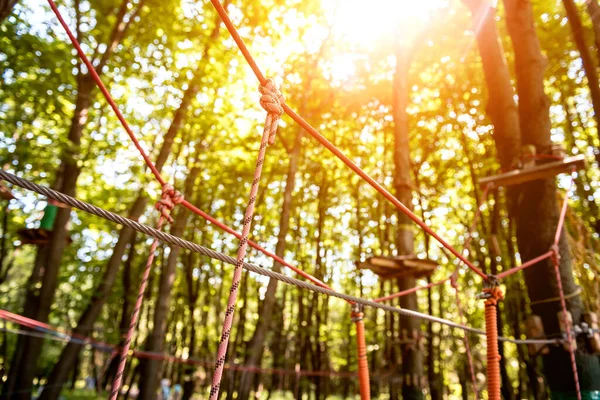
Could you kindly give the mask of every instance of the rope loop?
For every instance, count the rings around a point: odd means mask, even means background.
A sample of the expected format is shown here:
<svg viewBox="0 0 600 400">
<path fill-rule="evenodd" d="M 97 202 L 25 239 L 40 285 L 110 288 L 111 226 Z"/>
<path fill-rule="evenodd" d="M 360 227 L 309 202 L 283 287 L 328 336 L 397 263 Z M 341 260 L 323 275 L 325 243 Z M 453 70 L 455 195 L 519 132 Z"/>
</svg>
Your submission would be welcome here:
<svg viewBox="0 0 600 400">
<path fill-rule="evenodd" d="M 264 110 L 268 113 L 264 129 L 269 131 L 269 145 L 274 144 L 275 136 L 277 132 L 279 121 L 284 112 L 282 105 L 285 101 L 285 98 L 278 88 L 273 79 L 267 79 L 264 85 L 259 85 L 259 92 L 261 93 L 260 104 Z"/>
<path fill-rule="evenodd" d="M 155 207 L 161 214 L 169 223 L 173 223 L 173 219 L 170 215 L 170 212 L 176 204 L 179 204 L 183 202 L 184 198 L 183 194 L 176 190 L 174 188 L 171 184 L 165 183 L 162 187 L 161 199 L 157 202 Z"/>
<path fill-rule="evenodd" d="M 503 300 L 503 294 L 501 288 L 498 286 L 492 286 L 494 287 L 485 288 L 484 287 L 483 292 L 486 296 L 485 306 L 490 305 L 496 306 L 499 302 L 499 301 Z"/>
</svg>

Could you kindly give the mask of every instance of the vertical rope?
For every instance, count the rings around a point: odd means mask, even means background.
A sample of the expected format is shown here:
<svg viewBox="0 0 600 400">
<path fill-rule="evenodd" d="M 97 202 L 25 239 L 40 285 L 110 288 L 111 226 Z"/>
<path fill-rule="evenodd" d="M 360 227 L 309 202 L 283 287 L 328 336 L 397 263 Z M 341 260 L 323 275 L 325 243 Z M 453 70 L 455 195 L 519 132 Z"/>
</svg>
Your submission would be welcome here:
<svg viewBox="0 0 600 400">
<path fill-rule="evenodd" d="M 487 298 L 485 302 L 485 319 L 487 343 L 487 374 L 488 396 L 488 400 L 501 400 L 501 394 L 500 357 L 498 350 L 497 312 L 497 305 L 503 296 L 501 290 L 498 286 L 494 286 L 483 290 Z"/>
<path fill-rule="evenodd" d="M 150 248 L 150 252 L 144 269 L 142 278 L 126 336 L 123 347 L 120 353 L 120 360 L 117 371 L 113 382 L 109 399 L 116 400 L 121 388 L 125 369 L 132 339 L 134 334 L 148 281 L 158 245 L 159 240 L 155 238 Z M 169 212 L 173 209 L 174 205 L 183 201 L 183 196 L 168 184 L 163 185 L 161 198 L 156 205 L 156 209 L 161 213 L 156 225 L 156 229 L 161 231 L 166 221 L 172 222 Z"/>
<path fill-rule="evenodd" d="M 474 364 L 473 360 L 470 346 L 470 342 L 466 331 L 463 331 L 463 341 L 465 346 L 467 357 L 468 364 L 472 382 L 475 400 L 479 400 L 479 393 L 478 391 L 476 377 L 474 369 Z M 451 286 L 453 287 L 455 294 L 455 300 L 457 308 L 459 315 L 459 323 L 467 322 L 464 316 L 458 288 L 457 277 L 455 272 L 450 279 Z"/>
<path fill-rule="evenodd" d="M 553 263 L 559 292 L 562 314 L 563 324 L 566 330 L 566 334 L 568 343 L 570 359 L 573 373 L 575 388 L 578 400 L 582 400 L 575 354 L 575 350 L 573 344 L 573 340 L 571 328 L 571 324 L 568 320 L 567 307 L 561 279 L 559 266 L 560 264 L 560 255 L 558 250 L 558 246 L 554 246 L 552 250 L 553 253 L 551 258 Z"/>
<path fill-rule="evenodd" d="M 251 228 L 258 188 L 268 144 L 273 142 L 280 117 L 283 113 L 281 106 L 284 99 L 272 80 L 268 79 L 264 86 L 260 86 L 259 90 L 262 95 L 260 101 L 261 106 L 267 111 L 267 115 L 262 136 L 250 193 L 250 197 L 245 214 L 240 243 L 238 250 L 234 272 L 220 341 L 217 353 L 217 358 L 210 393 L 210 400 L 218 400 L 220 385 L 223 372 L 233 319 L 238 290 L 240 284 L 245 255 L 247 250 L 249 233 Z"/>
<path fill-rule="evenodd" d="M 352 320 L 355 324 L 356 330 L 358 371 L 360 395 L 361 400 L 370 400 L 370 384 L 367 353 L 365 336 L 364 323 L 363 319 L 364 315 L 359 305 L 354 303 L 351 315 Z"/>
</svg>

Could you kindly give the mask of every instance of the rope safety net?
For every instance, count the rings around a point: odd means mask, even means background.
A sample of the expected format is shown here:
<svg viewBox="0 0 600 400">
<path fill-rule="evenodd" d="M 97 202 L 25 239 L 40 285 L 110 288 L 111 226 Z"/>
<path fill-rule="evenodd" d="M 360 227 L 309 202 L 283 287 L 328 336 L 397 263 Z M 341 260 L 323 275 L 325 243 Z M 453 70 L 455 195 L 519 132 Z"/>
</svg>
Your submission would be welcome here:
<svg viewBox="0 0 600 400">
<path fill-rule="evenodd" d="M 143 298 L 149 274 L 159 240 L 186 248 L 228 263 L 235 265 L 233 279 L 211 389 L 211 399 L 217 399 L 224 364 L 242 268 L 300 287 L 343 299 L 351 303 L 366 305 L 429 320 L 479 334 L 486 334 L 482 331 L 436 317 L 381 304 L 386 298 L 371 301 L 335 292 L 324 283 L 249 240 L 255 201 L 267 145 L 273 143 L 279 120 L 284 113 L 288 115 L 307 132 L 391 203 L 437 241 L 463 264 L 488 283 L 508 276 L 548 258 L 552 260 L 556 272 L 563 315 L 566 319 L 566 303 L 560 280 L 558 242 L 562 231 L 570 189 L 564 201 L 556 233 L 554 246 L 546 253 L 519 266 L 503 272 L 492 279 L 434 231 L 416 215 L 323 136 L 285 103 L 285 99 L 271 80 L 265 78 L 220 2 L 216 0 L 210 0 L 235 42 L 260 83 L 261 105 L 267 113 L 248 204 L 241 235 L 192 204 L 162 178 L 160 173 L 140 144 L 114 100 L 63 18 L 54 0 L 48 0 L 50 7 L 67 34 L 82 61 L 119 120 L 146 164 L 162 188 L 162 195 L 156 206 L 160 214 L 156 224 L 156 229 L 128 220 L 106 211 L 0 171 L 0 176 L 10 182 L 108 219 L 131 227 L 154 237 L 146 263 L 126 339 L 121 354 L 118 373 L 111 391 L 111 400 L 117 398 L 122 382 L 122 376 Z M 240 242 L 236 259 L 232 258 L 165 233 L 161 231 L 165 223 L 171 222 L 170 212 L 178 203 L 238 238 Z M 488 341 L 488 391 L 491 399 L 500 389 L 493 384 L 499 377 L 493 364 L 499 360 L 491 354 L 497 346 L 497 339 L 519 343 L 556 343 L 560 340 L 523 340 L 495 337 L 488 329 L 488 307 L 490 315 L 495 311 L 495 304 L 501 297 L 494 288 L 485 292 L 492 297 L 486 300 L 486 328 Z M 312 282 L 308 283 L 244 262 L 248 244 Z M 579 387 L 570 325 L 566 323 L 567 337 L 569 345 L 578 398 L 581 398 Z M 457 303 L 460 309 L 456 280 L 451 280 L 453 275 L 445 280 L 397 294 L 396 297 L 450 281 L 456 293 Z M 465 337 L 472 379 L 474 375 L 466 331 Z M 461 322 L 464 316 L 459 310 Z M 486 187 L 484 198 L 490 188 Z M 476 218 L 481 214 L 478 208 Z"/>
</svg>

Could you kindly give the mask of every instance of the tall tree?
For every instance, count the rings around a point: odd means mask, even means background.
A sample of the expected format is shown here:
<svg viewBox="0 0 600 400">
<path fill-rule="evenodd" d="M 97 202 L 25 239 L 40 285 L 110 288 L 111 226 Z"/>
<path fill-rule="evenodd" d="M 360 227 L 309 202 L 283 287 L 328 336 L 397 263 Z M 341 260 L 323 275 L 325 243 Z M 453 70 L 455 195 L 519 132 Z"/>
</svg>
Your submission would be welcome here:
<svg viewBox="0 0 600 400">
<path fill-rule="evenodd" d="M 412 56 L 412 49 L 398 42 L 396 50 L 396 61 L 393 82 L 393 104 L 392 108 L 394 127 L 394 185 L 396 196 L 403 204 L 412 209 L 413 194 L 411 190 L 414 186 L 411 174 L 408 115 L 409 89 L 408 79 Z M 412 343 L 402 343 L 402 398 L 408 400 L 418 400 L 423 399 L 422 377 L 423 373 L 423 355 L 419 346 Z M 411 220 L 403 213 L 398 213 L 398 222 L 396 232 L 396 246 L 398 255 L 414 255 L 414 229 Z M 400 326 L 403 333 L 402 338 L 411 340 L 420 336 L 420 320 L 404 315 L 400 317 Z M 400 297 L 400 306 L 407 309 L 419 311 L 416 292 Z M 416 286 L 416 279 L 412 277 L 405 277 L 397 281 L 400 291 Z"/>
<path fill-rule="evenodd" d="M 535 27 L 532 6 L 530 0 L 504 0 L 507 16 L 507 26 L 514 47 L 517 84 L 519 117 L 523 144 L 535 146 L 539 154 L 549 153 L 551 147 L 549 101 L 544 89 L 544 73 L 546 62 L 541 50 Z M 559 213 L 557 201 L 555 178 L 549 178 L 526 183 L 519 188 L 519 196 L 514 208 L 517 224 L 517 242 L 522 260 L 526 261 L 548 251 L 553 244 Z M 545 260 L 529 268 L 524 271 L 529 297 L 533 303 L 532 311 L 541 317 L 546 335 L 553 336 L 560 334 L 558 315 L 561 309 L 560 301 L 542 302 L 559 296 L 552 260 Z M 556 394 L 574 393 L 575 385 L 568 352 L 562 346 L 550 347 L 548 354 L 543 356 L 545 374 L 551 391 Z M 580 348 L 577 353 L 577 362 L 580 373 L 580 386 L 583 391 L 600 390 L 600 359 L 588 353 Z M 563 228 L 558 250 L 560 255 L 560 274 L 564 292 L 567 296 L 577 291 L 573 276 L 572 263 L 567 234 Z M 584 307 L 580 295 L 574 295 L 568 301 L 567 306 L 572 316 L 574 325 L 580 323 Z M 548 283 L 540 286 L 539 281 Z"/>
<path fill-rule="evenodd" d="M 564 5 L 572 32 L 575 43 L 579 52 L 583 68 L 586 75 L 596 122 L 596 134 L 600 142 L 600 83 L 596 66 L 591 54 L 590 49 L 587 45 L 581 20 L 577 6 L 573 0 L 563 0 Z M 596 161 L 600 162 L 600 149 L 595 148 Z"/>
<path fill-rule="evenodd" d="M 32 272 L 27 284 L 23 315 L 43 322 L 47 322 L 58 281 L 58 272 L 68 236 L 68 224 L 71 212 L 70 208 L 59 208 L 57 213 L 50 242 L 38 247 Z M 54 188 L 68 195 L 74 195 L 81 168 L 79 161 L 81 140 L 86 123 L 87 123 L 95 85 L 89 72 L 85 72 L 82 66 L 78 63 L 77 82 L 77 93 L 75 101 L 75 108 L 68 134 L 68 146 L 63 150 L 60 161 L 60 166 L 56 174 Z M 8 393 L 12 393 L 11 398 L 28 398 L 37 369 L 37 363 L 43 342 L 41 338 L 20 336 L 14 353 L 8 378 L 2 389 L 2 395 L 8 397 Z M 123 39 L 129 27 L 136 19 L 143 6 L 142 0 L 129 9 L 129 0 L 123 0 L 116 11 L 116 20 L 107 42 L 98 39 L 94 64 L 97 73 L 101 75 L 118 45 Z M 80 31 L 80 17 L 74 22 L 77 24 L 76 31 Z M 79 9 L 75 12 L 79 16 Z"/>
</svg>

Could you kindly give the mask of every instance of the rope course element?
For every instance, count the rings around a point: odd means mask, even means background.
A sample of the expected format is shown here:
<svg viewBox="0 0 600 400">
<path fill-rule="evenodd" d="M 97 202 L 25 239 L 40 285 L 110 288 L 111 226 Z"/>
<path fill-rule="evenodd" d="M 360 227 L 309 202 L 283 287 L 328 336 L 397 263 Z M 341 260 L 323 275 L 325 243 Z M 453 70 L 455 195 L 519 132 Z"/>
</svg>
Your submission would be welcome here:
<svg viewBox="0 0 600 400">
<path fill-rule="evenodd" d="M 165 182 L 151 160 L 141 146 L 126 120 L 118 108 L 112 96 L 103 83 L 75 37 L 70 30 L 55 4 L 52 0 L 48 0 L 51 7 L 72 43 L 82 61 L 89 70 L 92 77 L 116 115 L 142 157 L 146 164 L 153 173 L 158 182 L 163 186 Z M 328 288 L 329 287 L 318 279 L 285 261 L 285 260 L 252 241 L 248 240 L 249 245 L 279 263 L 305 278 L 322 287 Z M 239 239 L 241 239 L 241 235 L 237 232 L 184 199 L 181 203 L 185 208 L 207 220 L 216 226 Z M 273 101 L 268 101 L 270 107 L 280 104 L 285 99 L 277 95 Z"/>
<path fill-rule="evenodd" d="M 363 322 L 364 314 L 360 305 L 354 303 L 351 315 L 352 322 L 354 322 L 356 327 L 356 338 L 358 354 L 357 353 L 358 361 L 358 367 L 359 387 L 361 400 L 370 400 L 370 386 L 368 362 L 367 351 L 365 341 L 364 320 Z"/>
<path fill-rule="evenodd" d="M 155 238 L 151 246 L 146 264 L 144 268 L 142 278 L 126 336 L 123 347 L 120 354 L 120 359 L 116 374 L 112 386 L 110 396 L 110 400 L 116 400 L 120 391 L 128 355 L 132 340 L 137 324 L 145 292 L 158 245 L 160 240 Z M 183 195 L 174 189 L 172 185 L 168 184 L 163 184 L 161 197 L 154 208 L 160 212 L 160 216 L 156 224 L 156 230 L 161 231 L 165 222 L 173 223 L 173 220 L 170 214 L 175 205 L 183 202 Z"/>
<path fill-rule="evenodd" d="M 389 201 L 400 211 L 408 217 L 422 229 L 437 240 L 438 242 L 466 265 L 484 280 L 488 277 L 483 272 L 468 260 L 457 250 L 434 231 L 423 221 L 407 207 L 349 158 L 298 114 L 289 107 L 286 103 L 282 103 L 281 105 L 285 113 L 289 116 L 322 145 L 326 148 Z M 240 36 L 221 3 L 217 0 L 211 0 L 211 2 L 224 23 L 235 42 L 261 85 L 265 85 L 267 80 L 253 58 L 243 40 Z"/>
<path fill-rule="evenodd" d="M 242 270 L 250 232 L 262 169 L 264 164 L 267 145 L 274 143 L 279 121 L 283 111 L 280 104 L 285 100 L 273 81 L 269 79 L 258 88 L 262 95 L 260 103 L 267 113 L 253 179 L 250 192 L 250 196 L 246 210 L 240 242 L 237 255 L 232 283 L 223 325 L 222 333 L 217 352 L 217 358 L 210 393 L 210 400 L 218 400 L 221 380 L 232 326 L 236 300 L 241 279 Z"/>
<path fill-rule="evenodd" d="M 166 243 L 177 246 L 231 265 L 236 265 L 236 259 L 194 243 L 153 228 L 149 226 L 100 208 L 44 186 L 39 185 L 4 171 L 0 169 L 0 178 L 12 184 L 37 193 L 46 197 L 51 198 L 83 211 L 130 228 L 139 232 L 158 239 Z M 485 331 L 453 322 L 449 320 L 410 310 L 404 309 L 349 295 L 299 280 L 254 264 L 244 262 L 243 267 L 247 270 L 297 287 L 344 300 L 350 303 L 355 303 L 382 310 L 425 320 L 480 335 L 485 335 Z M 505 337 L 498 337 L 498 340 L 518 344 L 561 344 L 564 340 L 560 338 L 552 339 L 517 339 Z"/>
<path fill-rule="evenodd" d="M 73 332 L 65 332 L 53 326 L 12 313 L 5 310 L 0 310 L 0 319 L 12 322 L 19 325 L 39 330 L 40 331 L 32 331 L 0 327 L 0 331 L 4 331 L 9 333 L 40 338 L 61 342 L 72 342 L 77 344 L 89 346 L 107 353 L 115 353 L 119 348 L 117 345 L 107 344 L 88 337 L 77 335 Z M 224 368 L 229 370 L 242 371 L 248 371 L 279 375 L 297 375 L 310 377 L 317 376 L 346 377 L 355 377 L 359 374 L 355 372 L 349 372 L 329 370 L 289 370 L 274 368 L 262 368 L 254 366 L 249 366 L 233 364 L 226 364 Z M 212 367 L 215 362 L 191 358 L 184 358 L 162 353 L 142 350 L 134 350 L 131 355 L 139 359 L 146 358 L 207 367 Z"/>
<path fill-rule="evenodd" d="M 488 396 L 488 400 L 501 400 L 501 394 L 500 357 L 498 349 L 497 309 L 498 302 L 503 299 L 503 294 L 496 280 L 488 287 L 484 288 L 482 298 L 485 298 L 485 322 L 487 342 L 487 374 Z"/>
<path fill-rule="evenodd" d="M 53 0 L 47 1 L 63 27 L 81 59 L 88 69 L 91 77 L 95 82 L 113 110 L 145 162 L 163 188 L 163 195 L 157 207 L 161 214 L 157 223 L 156 232 L 147 233 L 155 237 L 145 270 L 138 297 L 140 306 L 143 299 L 147 276 L 152 263 L 162 226 L 171 219 L 168 213 L 176 203 L 180 203 L 185 207 L 239 238 L 240 245 L 235 265 L 233 284 L 231 289 L 211 392 L 211 400 L 218 396 L 219 386 L 233 315 L 242 268 L 256 268 L 264 275 L 274 274 L 273 279 L 291 279 L 288 283 L 326 294 L 355 301 L 351 296 L 339 294 L 308 274 L 299 272 L 304 277 L 314 282 L 316 286 L 243 262 L 249 244 L 267 255 L 273 256 L 257 245 L 252 245 L 248 238 L 252 220 L 253 210 L 259 180 L 267 144 L 273 142 L 279 119 L 284 112 L 326 148 L 428 234 L 435 238 L 440 244 L 486 282 L 498 280 L 551 257 L 557 272 L 559 255 L 557 246 L 565 216 L 567 201 L 566 197 L 562 210 L 553 248 L 548 252 L 517 267 L 503 272 L 496 277 L 489 277 L 441 237 L 407 207 L 350 159 L 286 104 L 283 96 L 275 87 L 272 81 L 266 79 L 247 48 L 224 8 L 218 0 L 211 1 L 261 85 L 261 104 L 267 112 L 266 120 L 249 201 L 244 222 L 244 228 L 241 235 L 220 223 L 183 199 L 177 200 L 169 195 L 165 196 L 169 191 L 164 180 L 144 150 L 96 71 L 67 25 Z M 563 311 L 567 311 L 559 273 L 557 277 Z M 113 384 L 111 400 L 116 399 L 120 385 L 120 376 Z M 387 309 L 379 303 L 362 299 L 357 303 Z M 571 345 L 571 352 L 577 389 L 580 397 L 574 353 Z M 130 329 L 132 335 L 137 321 L 136 314 Z M 497 347 L 496 338 L 488 335 L 488 347 L 492 340 Z M 126 350 L 122 355 L 120 367 L 125 365 Z M 228 257 L 203 247 L 206 253 L 212 252 L 221 257 Z M 401 310 L 389 307 L 409 315 L 411 310 Z M 298 271 L 283 261 L 282 264 Z M 569 339 L 572 333 L 567 325 Z M 474 330 L 460 325 L 461 329 Z M 445 322 L 449 324 L 460 327 L 450 321 Z M 280 263 L 281 258 L 272 257 Z M 430 321 L 436 317 L 426 316 Z M 424 314 L 413 312 L 415 316 Z M 169 200 L 172 205 L 169 209 Z"/>
</svg>

